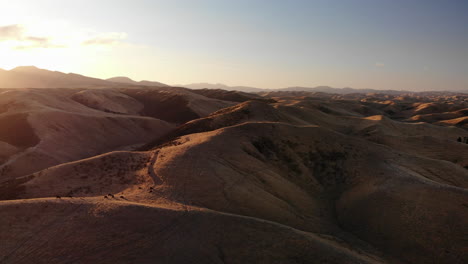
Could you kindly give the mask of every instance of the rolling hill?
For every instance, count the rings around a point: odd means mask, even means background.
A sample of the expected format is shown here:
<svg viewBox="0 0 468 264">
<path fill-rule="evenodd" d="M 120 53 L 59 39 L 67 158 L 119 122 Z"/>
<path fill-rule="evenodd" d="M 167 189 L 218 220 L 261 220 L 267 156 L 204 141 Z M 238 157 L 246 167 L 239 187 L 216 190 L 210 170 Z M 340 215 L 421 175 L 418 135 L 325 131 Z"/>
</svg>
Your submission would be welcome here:
<svg viewBox="0 0 468 264">
<path fill-rule="evenodd" d="M 294 91 L 261 95 L 217 90 L 193 90 L 170 87 L 75 89 L 12 89 L 3 91 L 0 97 L 0 160 L 9 165 L 0 178 L 0 225 L 9 228 L 0 235 L 0 263 L 87 263 L 92 262 L 115 263 L 375 263 L 464 263 L 468 261 L 466 238 L 468 222 L 468 144 L 456 141 L 458 137 L 468 137 L 464 123 L 451 121 L 464 116 L 468 97 L 447 95 L 429 95 L 355 94 L 343 95 L 316 93 L 310 96 L 298 96 Z M 25 172 L 33 164 L 43 165 Z"/>
</svg>

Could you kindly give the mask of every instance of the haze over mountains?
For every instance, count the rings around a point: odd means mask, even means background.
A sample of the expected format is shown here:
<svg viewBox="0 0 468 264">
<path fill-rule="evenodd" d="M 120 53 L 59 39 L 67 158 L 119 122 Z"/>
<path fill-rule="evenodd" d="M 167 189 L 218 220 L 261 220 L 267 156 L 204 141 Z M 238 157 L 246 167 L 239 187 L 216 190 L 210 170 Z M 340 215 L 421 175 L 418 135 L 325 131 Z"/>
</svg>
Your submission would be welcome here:
<svg viewBox="0 0 468 264">
<path fill-rule="evenodd" d="M 403 90 L 398 89 L 392 90 L 363 89 L 351 88 L 347 87 L 343 88 L 335 88 L 327 86 L 307 87 L 300 87 L 300 86 L 281 88 L 270 88 L 266 89 L 244 86 L 230 86 L 218 83 L 217 84 L 205 83 L 193 83 L 195 84 L 179 85 L 175 85 L 177 86 L 184 87 L 192 89 L 220 89 L 232 91 L 238 91 L 254 93 L 267 92 L 297 91 L 312 92 L 334 93 L 339 94 L 362 93 L 376 93 L 397 94 L 408 93 L 421 92 L 425 91 L 412 91 L 411 89 Z M 445 90 L 445 92 L 464 93 L 468 93 L 468 89 L 464 90 L 452 90 L 449 88 Z"/>
<path fill-rule="evenodd" d="M 67 88 L 71 87 L 75 88 L 86 87 L 112 86 L 112 83 L 100 79 L 88 77 L 71 73 L 67 74 L 59 72 L 40 69 L 33 66 L 23 66 L 12 69 L 11 71 L 0 70 L 0 88 Z"/>
<path fill-rule="evenodd" d="M 56 71 L 51 71 L 31 66 L 21 66 L 8 71 L 0 69 L 0 88 L 93 88 L 116 87 L 128 86 L 133 87 L 143 86 L 162 87 L 169 87 L 169 85 L 155 81 L 136 81 L 124 76 L 109 78 L 104 80 L 85 76 L 73 73 L 64 73 Z M 173 85 L 177 87 L 183 87 L 193 89 L 221 89 L 231 91 L 238 91 L 250 93 L 273 92 L 309 92 L 313 93 L 317 92 L 343 94 L 360 93 L 381 93 L 397 95 L 397 94 L 412 93 L 417 92 L 410 89 L 406 90 L 400 90 L 398 89 L 392 90 L 360 89 L 352 88 L 335 88 L 327 86 L 307 87 L 293 87 L 265 89 L 245 86 L 229 86 L 222 84 L 198 83 L 183 85 Z M 468 93 L 468 89 L 457 91 L 448 88 L 441 92 Z"/>
<path fill-rule="evenodd" d="M 122 84 L 130 85 L 149 86 L 168 86 L 158 82 L 153 82 L 145 81 L 137 82 L 125 77 L 117 77 L 105 80 L 94 78 L 72 73 L 68 73 L 68 74 L 56 71 L 51 71 L 31 66 L 21 66 L 8 71 L 0 69 L 0 88 L 88 88 L 113 87 L 122 86 Z"/>
<path fill-rule="evenodd" d="M 0 87 L 15 85 L 0 91 L 0 248 L 0 263 L 348 263 L 467 263 L 468 206 L 468 95 L 449 92 L 410 93 L 381 91 L 372 93 L 342 92 L 296 88 L 251 93 L 218 89 L 191 89 L 167 86 L 159 83 L 136 82 L 124 77 L 103 80 L 27 67 L 1 72 Z M 16 88 L 25 85 L 38 88 Z"/>
<path fill-rule="evenodd" d="M 106 81 L 124 84 L 141 85 L 146 86 L 150 86 L 165 87 L 169 85 L 167 85 L 159 82 L 149 81 L 142 81 L 138 82 L 131 79 L 127 77 L 115 77 L 107 79 L 106 80 Z"/>
</svg>

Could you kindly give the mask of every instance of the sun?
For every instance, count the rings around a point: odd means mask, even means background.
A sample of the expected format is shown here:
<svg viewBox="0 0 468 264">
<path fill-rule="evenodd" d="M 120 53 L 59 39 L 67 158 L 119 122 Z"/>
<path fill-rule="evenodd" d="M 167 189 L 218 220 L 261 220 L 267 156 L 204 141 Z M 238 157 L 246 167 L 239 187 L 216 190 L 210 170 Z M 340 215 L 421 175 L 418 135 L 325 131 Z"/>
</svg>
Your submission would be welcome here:
<svg viewBox="0 0 468 264">
<path fill-rule="evenodd" d="M 21 49 L 10 46 L 6 46 L 0 45 L 0 68 L 5 69 L 11 69 L 20 66 L 32 65 L 41 68 L 54 70 L 62 69 L 62 70 L 66 69 L 73 68 L 73 61 L 69 60 L 66 55 L 71 50 L 41 49 Z"/>
</svg>

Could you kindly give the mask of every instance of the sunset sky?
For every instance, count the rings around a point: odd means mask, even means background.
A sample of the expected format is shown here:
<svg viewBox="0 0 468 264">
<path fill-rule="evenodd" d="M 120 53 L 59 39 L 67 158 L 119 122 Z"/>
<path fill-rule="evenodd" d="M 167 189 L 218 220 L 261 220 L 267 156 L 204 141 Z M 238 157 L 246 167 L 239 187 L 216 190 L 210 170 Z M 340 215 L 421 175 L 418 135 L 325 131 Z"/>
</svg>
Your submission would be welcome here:
<svg viewBox="0 0 468 264">
<path fill-rule="evenodd" d="M 136 80 L 146 79 L 172 84 L 183 84 L 204 82 L 272 88 L 327 85 L 337 87 L 419 90 L 468 89 L 468 1 L 462 0 L 435 1 L 431 0 L 325 0 L 321 1 L 309 0 L 228 0 L 165 0 L 93 0 L 70 1 L 58 0 L 0 0 L 0 68 L 9 69 L 22 65 L 34 65 L 41 68 L 76 73 L 101 78 L 127 76 Z"/>
</svg>

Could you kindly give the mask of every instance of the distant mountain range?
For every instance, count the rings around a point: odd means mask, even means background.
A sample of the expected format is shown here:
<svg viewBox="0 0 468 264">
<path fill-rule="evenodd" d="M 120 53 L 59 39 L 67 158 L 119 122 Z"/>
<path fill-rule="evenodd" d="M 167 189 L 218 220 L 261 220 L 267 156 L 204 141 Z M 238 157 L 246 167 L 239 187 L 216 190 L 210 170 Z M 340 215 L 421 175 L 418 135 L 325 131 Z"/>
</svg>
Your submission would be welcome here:
<svg viewBox="0 0 468 264">
<path fill-rule="evenodd" d="M 415 93 L 415 91 L 403 90 L 388 90 L 366 89 L 359 89 L 346 87 L 344 88 L 335 88 L 328 86 L 306 87 L 301 87 L 299 86 L 282 88 L 270 89 L 265 89 L 253 87 L 243 86 L 229 86 L 219 83 L 215 84 L 207 83 L 193 83 L 195 84 L 179 85 L 175 85 L 178 86 L 193 89 L 220 89 L 232 91 L 238 91 L 250 93 L 271 92 L 294 92 L 298 91 L 309 92 L 317 92 L 335 94 L 344 94 L 361 93 L 365 94 L 372 93 L 379 93 L 390 94 L 394 95 L 406 93 Z M 449 91 L 456 93 L 468 93 L 468 89 L 461 91 Z M 432 93 L 437 91 L 428 91 Z"/>
<path fill-rule="evenodd" d="M 66 74 L 61 72 L 45 70 L 32 66 L 21 66 L 8 71 L 0 69 L 0 88 L 69 88 L 73 87 L 78 88 L 83 88 L 105 86 L 113 85 L 112 83 L 99 79 L 71 73 Z"/>
<path fill-rule="evenodd" d="M 130 78 L 121 76 L 122 77 L 115 77 L 107 79 L 105 80 L 107 81 L 116 83 L 127 84 L 135 85 L 152 86 L 164 87 L 168 87 L 170 86 L 159 82 L 151 81 L 147 81 L 145 80 L 138 82 L 131 79 Z"/>
<path fill-rule="evenodd" d="M 127 77 L 122 76 L 110 78 L 105 80 L 72 73 L 66 73 L 42 69 L 32 66 L 21 66 L 8 71 L 0 68 L 0 88 L 97 88 L 130 86 L 139 87 L 143 86 L 154 87 L 170 87 L 169 85 L 155 81 L 135 81 Z M 368 93 L 381 93 L 390 94 L 415 93 L 407 90 L 386 90 L 366 89 L 342 88 L 335 88 L 327 86 L 307 87 L 291 87 L 275 89 L 267 89 L 245 86 L 230 86 L 218 83 L 217 84 L 207 83 L 195 83 L 184 85 L 173 85 L 176 87 L 183 87 L 191 89 L 218 89 L 251 93 L 272 92 L 287 92 L 291 91 L 318 92 L 335 94 Z M 468 89 L 461 91 L 451 91 L 457 93 L 468 93 Z"/>
<path fill-rule="evenodd" d="M 251 93 L 254 92 L 271 91 L 273 89 L 265 89 L 252 87 L 244 86 L 228 86 L 223 84 L 217 83 L 218 84 L 204 83 L 192 83 L 194 84 L 180 85 L 173 85 L 175 86 L 188 88 L 193 89 L 220 89 L 232 91 L 236 91 L 247 92 Z"/>
<path fill-rule="evenodd" d="M 0 69 L 0 88 L 89 88 L 112 87 L 122 86 L 122 84 L 136 86 L 151 86 L 166 87 L 167 85 L 157 82 L 144 81 L 138 82 L 132 80 L 126 77 L 117 77 L 105 80 L 94 78 L 72 73 L 64 73 L 56 71 L 52 71 L 38 68 L 33 66 L 21 66 L 8 71 L 6 70 Z"/>
</svg>

